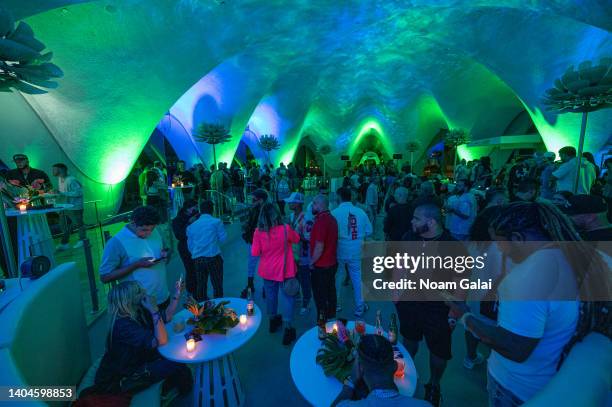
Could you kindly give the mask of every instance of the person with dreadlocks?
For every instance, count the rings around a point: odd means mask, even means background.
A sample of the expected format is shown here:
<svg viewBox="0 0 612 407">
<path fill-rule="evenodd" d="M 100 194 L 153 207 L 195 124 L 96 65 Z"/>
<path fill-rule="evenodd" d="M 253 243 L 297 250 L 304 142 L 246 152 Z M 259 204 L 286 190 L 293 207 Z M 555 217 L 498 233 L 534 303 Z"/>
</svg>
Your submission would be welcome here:
<svg viewBox="0 0 612 407">
<path fill-rule="evenodd" d="M 370 334 L 365 336 L 360 340 L 357 350 L 357 356 L 353 365 L 351 376 L 344 381 L 343 389 L 331 406 L 342 407 L 374 407 L 379 406 L 392 407 L 396 406 L 411 407 L 426 407 L 431 405 L 427 402 L 406 396 L 400 394 L 394 382 L 394 373 L 397 367 L 394 358 L 394 352 L 391 344 L 384 336 Z M 369 393 L 365 399 L 351 401 L 355 394 L 355 387 L 365 384 Z"/>
<path fill-rule="evenodd" d="M 516 202 L 502 208 L 490 224 L 490 235 L 497 243 L 500 250 L 510 257 L 515 265 L 498 285 L 499 308 L 497 325 L 473 315 L 465 304 L 457 302 L 450 303 L 454 314 L 463 324 L 466 329 L 492 349 L 488 362 L 488 389 L 490 406 L 517 406 L 529 400 L 548 383 L 555 374 L 562 353 L 580 325 L 578 293 L 600 296 L 601 292 L 592 291 L 593 286 L 601 285 L 604 293 L 608 293 L 608 287 L 599 277 L 605 277 L 609 274 L 599 254 L 583 242 L 569 220 L 553 205 L 536 202 Z M 551 242 L 572 242 L 563 244 L 555 244 Z"/>
</svg>

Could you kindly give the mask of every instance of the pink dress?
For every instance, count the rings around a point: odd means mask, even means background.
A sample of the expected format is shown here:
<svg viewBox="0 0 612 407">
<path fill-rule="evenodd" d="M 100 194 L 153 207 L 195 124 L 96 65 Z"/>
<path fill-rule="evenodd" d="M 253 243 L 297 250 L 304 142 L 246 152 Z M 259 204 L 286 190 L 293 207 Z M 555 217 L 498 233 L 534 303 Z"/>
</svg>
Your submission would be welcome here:
<svg viewBox="0 0 612 407">
<path fill-rule="evenodd" d="M 260 257 L 258 269 L 258 274 L 264 279 L 282 282 L 287 278 L 295 277 L 296 273 L 296 266 L 291 245 L 300 242 L 299 234 L 288 225 L 280 225 L 274 227 L 268 232 L 260 231 L 259 229 L 255 229 L 251 251 L 251 255 Z M 285 262 L 285 272 L 283 276 L 283 268 Z M 283 256 L 286 252 L 286 257 L 284 263 Z M 285 237 L 285 227 L 286 229 L 286 239 Z"/>
</svg>

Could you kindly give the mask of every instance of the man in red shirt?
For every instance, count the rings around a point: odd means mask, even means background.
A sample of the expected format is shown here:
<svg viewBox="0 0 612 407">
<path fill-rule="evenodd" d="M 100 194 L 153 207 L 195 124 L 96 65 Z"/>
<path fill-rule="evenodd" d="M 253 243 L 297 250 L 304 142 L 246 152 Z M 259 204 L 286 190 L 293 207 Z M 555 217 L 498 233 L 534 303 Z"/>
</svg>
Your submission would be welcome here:
<svg viewBox="0 0 612 407">
<path fill-rule="evenodd" d="M 310 239 L 310 251 L 311 257 L 310 266 L 313 270 L 311 274 L 312 291 L 317 310 L 317 317 L 323 316 L 324 319 L 335 318 L 337 301 L 336 295 L 335 276 L 337 269 L 337 259 L 336 255 L 338 239 L 338 227 L 336 219 L 332 216 L 328 208 L 329 204 L 328 198 L 324 195 L 317 195 L 314 199 L 312 205 L 312 212 L 315 217 Z"/>
</svg>

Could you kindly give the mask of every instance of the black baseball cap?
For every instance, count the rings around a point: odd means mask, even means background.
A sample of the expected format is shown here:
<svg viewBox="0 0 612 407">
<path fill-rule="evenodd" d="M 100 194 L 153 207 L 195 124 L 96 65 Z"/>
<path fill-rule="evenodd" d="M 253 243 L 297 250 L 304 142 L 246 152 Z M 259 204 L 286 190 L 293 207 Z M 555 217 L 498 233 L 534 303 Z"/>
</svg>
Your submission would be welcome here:
<svg viewBox="0 0 612 407">
<path fill-rule="evenodd" d="M 578 194 L 580 195 L 573 195 L 567 198 L 567 204 L 561 207 L 561 210 L 566 214 L 570 216 L 574 215 L 591 214 L 596 214 L 606 212 L 608 209 L 606 203 L 602 197 L 595 195 Z"/>
<path fill-rule="evenodd" d="M 13 161 L 27 160 L 28 159 L 27 155 L 23 154 L 15 154 L 13 157 Z"/>
</svg>

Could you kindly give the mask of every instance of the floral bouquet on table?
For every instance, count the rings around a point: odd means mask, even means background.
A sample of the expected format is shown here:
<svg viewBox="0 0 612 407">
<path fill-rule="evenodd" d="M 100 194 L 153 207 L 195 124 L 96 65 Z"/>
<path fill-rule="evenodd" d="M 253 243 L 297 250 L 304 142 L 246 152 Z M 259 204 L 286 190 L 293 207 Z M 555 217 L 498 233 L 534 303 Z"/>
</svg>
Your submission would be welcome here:
<svg viewBox="0 0 612 407">
<path fill-rule="evenodd" d="M 225 307 L 230 301 L 222 301 L 215 305 L 213 301 L 205 301 L 201 307 L 196 300 L 190 297 L 184 307 L 194 315 L 186 322 L 194 327 L 191 334 L 198 335 L 217 333 L 225 335 L 227 330 L 236 326 L 239 322 L 236 312 L 233 309 Z"/>
<path fill-rule="evenodd" d="M 332 376 L 343 382 L 346 378 L 350 376 L 355 358 L 354 352 L 355 346 L 345 325 L 345 322 L 338 320 L 335 325 L 332 333 L 328 333 L 322 343 L 322 347 L 317 351 L 316 361 L 323 369 L 326 376 Z"/>
<path fill-rule="evenodd" d="M 172 179 L 172 182 L 173 186 L 182 186 L 184 185 L 184 181 L 182 176 L 178 175 L 174 175 Z"/>
</svg>

